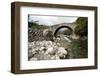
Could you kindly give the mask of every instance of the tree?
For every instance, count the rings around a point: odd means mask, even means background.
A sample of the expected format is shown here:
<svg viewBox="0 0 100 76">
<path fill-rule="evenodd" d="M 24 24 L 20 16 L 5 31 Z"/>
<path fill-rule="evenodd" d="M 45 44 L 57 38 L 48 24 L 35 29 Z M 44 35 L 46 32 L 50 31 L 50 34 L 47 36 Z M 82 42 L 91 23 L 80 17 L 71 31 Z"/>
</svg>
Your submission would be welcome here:
<svg viewBox="0 0 100 76">
<path fill-rule="evenodd" d="M 88 32 L 88 25 L 87 27 L 88 23 L 88 18 L 86 17 L 80 17 L 75 21 L 77 22 L 75 22 L 77 26 L 75 28 L 75 34 L 81 36 L 82 37 L 83 36 L 87 36 Z"/>
</svg>

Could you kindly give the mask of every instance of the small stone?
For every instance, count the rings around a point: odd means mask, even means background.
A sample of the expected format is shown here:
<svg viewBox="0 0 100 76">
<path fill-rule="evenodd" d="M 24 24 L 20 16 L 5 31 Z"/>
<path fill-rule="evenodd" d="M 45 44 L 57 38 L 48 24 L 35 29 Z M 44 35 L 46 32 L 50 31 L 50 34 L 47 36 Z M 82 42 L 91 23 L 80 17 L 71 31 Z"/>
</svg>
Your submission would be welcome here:
<svg viewBox="0 0 100 76">
<path fill-rule="evenodd" d="M 42 47 L 38 50 L 42 50 L 46 48 L 45 47 Z"/>
</svg>

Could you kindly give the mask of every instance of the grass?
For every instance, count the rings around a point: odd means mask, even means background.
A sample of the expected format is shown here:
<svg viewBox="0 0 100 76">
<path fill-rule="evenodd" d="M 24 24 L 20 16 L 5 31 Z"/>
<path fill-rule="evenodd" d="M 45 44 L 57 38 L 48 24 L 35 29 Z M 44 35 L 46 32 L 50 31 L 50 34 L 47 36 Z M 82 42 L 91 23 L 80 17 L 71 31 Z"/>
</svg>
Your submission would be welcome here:
<svg viewBox="0 0 100 76">
<path fill-rule="evenodd" d="M 87 40 L 73 40 L 68 49 L 67 47 L 66 49 L 68 52 L 67 58 L 71 59 L 69 58 L 75 58 L 73 59 L 78 58 L 87 58 L 88 56 L 87 42 Z"/>
</svg>

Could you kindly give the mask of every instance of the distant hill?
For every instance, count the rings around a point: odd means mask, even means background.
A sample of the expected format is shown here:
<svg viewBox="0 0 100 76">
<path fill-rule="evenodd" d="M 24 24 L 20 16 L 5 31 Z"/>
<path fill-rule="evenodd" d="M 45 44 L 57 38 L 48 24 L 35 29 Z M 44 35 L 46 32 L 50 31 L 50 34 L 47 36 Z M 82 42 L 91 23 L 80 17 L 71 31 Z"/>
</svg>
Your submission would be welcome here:
<svg viewBox="0 0 100 76">
<path fill-rule="evenodd" d="M 45 29 L 49 28 L 49 27 L 45 25 L 41 25 L 37 23 L 33 22 L 28 22 L 28 27 L 34 29 L 40 29 L 38 30 L 42 29 L 40 30 Z"/>
</svg>

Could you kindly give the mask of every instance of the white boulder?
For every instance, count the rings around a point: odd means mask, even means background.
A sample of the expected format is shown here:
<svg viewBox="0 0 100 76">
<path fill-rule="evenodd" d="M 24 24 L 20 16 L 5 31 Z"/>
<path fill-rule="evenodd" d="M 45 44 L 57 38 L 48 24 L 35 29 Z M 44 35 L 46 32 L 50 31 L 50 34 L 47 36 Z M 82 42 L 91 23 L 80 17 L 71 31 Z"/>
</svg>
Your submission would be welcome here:
<svg viewBox="0 0 100 76">
<path fill-rule="evenodd" d="M 64 47 L 59 47 L 58 50 L 57 55 L 60 57 L 64 57 L 66 54 L 67 56 L 67 52 Z"/>
<path fill-rule="evenodd" d="M 46 54 L 54 54 L 55 51 L 54 51 L 53 47 L 50 47 L 46 50 Z"/>
</svg>

